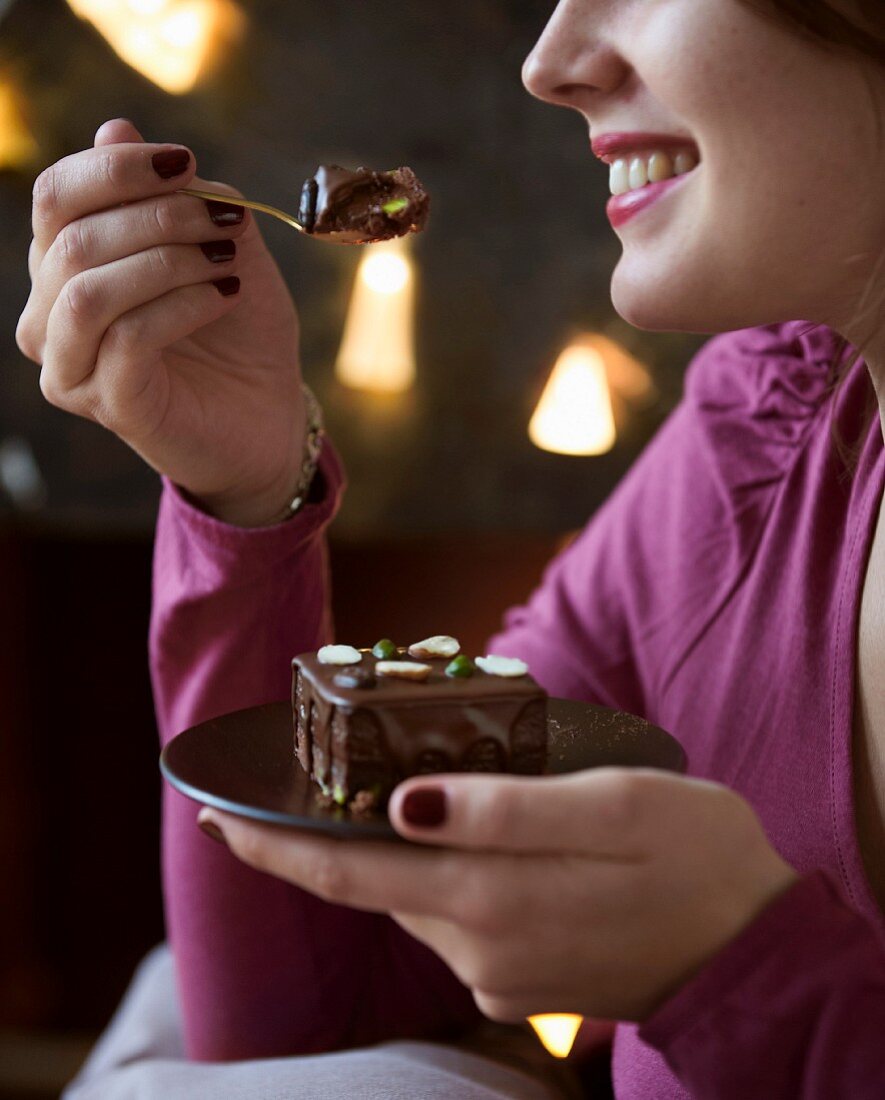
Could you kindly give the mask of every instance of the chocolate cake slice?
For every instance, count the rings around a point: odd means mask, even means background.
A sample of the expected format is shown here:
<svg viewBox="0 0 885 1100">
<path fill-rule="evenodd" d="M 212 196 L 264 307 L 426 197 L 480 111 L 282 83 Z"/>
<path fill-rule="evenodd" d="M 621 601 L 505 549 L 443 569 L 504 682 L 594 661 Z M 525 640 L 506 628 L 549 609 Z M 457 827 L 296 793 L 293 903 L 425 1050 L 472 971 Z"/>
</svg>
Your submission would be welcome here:
<svg viewBox="0 0 885 1100">
<path fill-rule="evenodd" d="M 314 779 L 325 796 L 357 810 L 384 806 L 393 787 L 403 778 L 418 774 L 448 771 L 541 774 L 546 766 L 546 693 L 532 678 L 523 664 L 503 658 L 478 658 L 476 664 L 464 655 L 425 655 L 418 644 L 409 650 L 379 643 L 374 650 L 338 646 L 300 655 L 293 660 L 293 705 L 296 754 L 304 770 Z M 332 650 L 331 658 L 342 663 L 326 663 Z"/>
<path fill-rule="evenodd" d="M 411 168 L 403 167 L 390 171 L 377 171 L 361 168 L 352 171 L 336 165 L 323 165 L 318 168 L 314 176 L 304 182 L 301 194 L 298 219 L 308 234 L 325 236 L 338 243 L 366 244 L 391 239 L 424 229 L 429 209 L 429 196 Z"/>
</svg>

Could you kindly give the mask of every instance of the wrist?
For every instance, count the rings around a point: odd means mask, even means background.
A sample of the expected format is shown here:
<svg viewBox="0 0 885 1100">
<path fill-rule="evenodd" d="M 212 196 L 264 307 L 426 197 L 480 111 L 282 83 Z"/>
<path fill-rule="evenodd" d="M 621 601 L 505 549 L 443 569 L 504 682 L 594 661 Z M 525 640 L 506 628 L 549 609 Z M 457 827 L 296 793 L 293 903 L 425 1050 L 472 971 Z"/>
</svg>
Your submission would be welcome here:
<svg viewBox="0 0 885 1100">
<path fill-rule="evenodd" d="M 306 416 L 302 450 L 302 461 L 294 491 L 290 489 L 285 507 L 273 513 L 265 525 L 279 524 L 291 518 L 308 500 L 311 488 L 316 476 L 324 435 L 324 420 L 322 411 L 311 389 L 303 381 L 301 385 L 304 401 L 304 409 Z"/>
<path fill-rule="evenodd" d="M 197 506 L 221 522 L 231 526 L 246 528 L 258 528 L 271 526 L 279 522 L 282 510 L 281 502 L 291 495 L 291 485 L 298 475 L 299 464 L 295 463 L 290 473 L 265 491 L 251 493 L 247 496 L 223 496 L 204 495 L 194 500 Z"/>
<path fill-rule="evenodd" d="M 197 501 L 200 507 L 221 521 L 233 526 L 258 528 L 276 525 L 287 520 L 299 511 L 306 501 L 317 471 L 324 433 L 322 412 L 311 390 L 302 383 L 304 402 L 297 417 L 297 430 L 292 436 L 288 459 L 282 471 L 267 487 L 234 494 L 201 494 Z"/>
</svg>

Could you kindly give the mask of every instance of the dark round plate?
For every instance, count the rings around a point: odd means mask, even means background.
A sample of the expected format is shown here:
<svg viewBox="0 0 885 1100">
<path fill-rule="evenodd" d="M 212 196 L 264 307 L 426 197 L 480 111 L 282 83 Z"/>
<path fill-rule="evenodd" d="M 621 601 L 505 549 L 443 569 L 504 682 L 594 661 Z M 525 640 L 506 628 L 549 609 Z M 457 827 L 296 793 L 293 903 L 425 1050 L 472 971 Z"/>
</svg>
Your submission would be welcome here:
<svg viewBox="0 0 885 1100">
<path fill-rule="evenodd" d="M 317 800 L 318 787 L 307 777 L 294 755 L 294 737 L 291 705 L 284 701 L 239 711 L 204 723 L 180 734 L 167 745 L 160 757 L 160 770 L 172 786 L 191 799 L 229 812 L 276 824 L 295 826 L 337 835 L 400 839 L 383 812 L 357 817 L 339 806 L 325 807 Z M 638 717 L 604 707 L 567 700 L 548 699 L 548 774 L 563 774 L 605 765 L 652 767 L 683 773 L 687 762 L 683 748 L 670 734 Z"/>
</svg>

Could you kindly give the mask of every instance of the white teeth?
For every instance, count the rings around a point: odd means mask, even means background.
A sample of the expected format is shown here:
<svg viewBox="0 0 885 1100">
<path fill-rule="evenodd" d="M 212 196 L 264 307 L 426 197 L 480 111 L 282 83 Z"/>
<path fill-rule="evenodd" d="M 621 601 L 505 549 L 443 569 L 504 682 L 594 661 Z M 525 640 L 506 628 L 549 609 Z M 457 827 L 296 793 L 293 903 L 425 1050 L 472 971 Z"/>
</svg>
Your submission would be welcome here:
<svg viewBox="0 0 885 1100">
<path fill-rule="evenodd" d="M 645 163 L 640 156 L 634 156 L 630 164 L 630 173 L 628 178 L 630 179 L 630 190 L 632 191 L 640 187 L 644 187 L 649 181 L 649 169 L 645 167 Z"/>
<path fill-rule="evenodd" d="M 630 190 L 628 170 L 628 162 L 624 159 L 618 159 L 611 164 L 609 182 L 610 190 L 613 195 L 618 195 L 626 192 Z"/>
<path fill-rule="evenodd" d="M 661 182 L 679 173 L 674 172 L 674 165 L 669 155 L 665 152 L 656 152 L 651 155 L 648 164 L 647 174 L 649 182 Z"/>
<path fill-rule="evenodd" d="M 609 181 L 611 194 L 618 195 L 643 187 L 650 182 L 661 182 L 674 176 L 685 174 L 697 166 L 698 160 L 693 153 L 685 151 L 678 152 L 673 160 L 667 152 L 656 151 L 649 154 L 635 155 L 630 160 L 621 157 L 611 164 Z"/>
<path fill-rule="evenodd" d="M 691 152 L 681 152 L 676 155 L 674 167 L 676 175 L 687 173 L 697 166 L 698 161 Z"/>
</svg>

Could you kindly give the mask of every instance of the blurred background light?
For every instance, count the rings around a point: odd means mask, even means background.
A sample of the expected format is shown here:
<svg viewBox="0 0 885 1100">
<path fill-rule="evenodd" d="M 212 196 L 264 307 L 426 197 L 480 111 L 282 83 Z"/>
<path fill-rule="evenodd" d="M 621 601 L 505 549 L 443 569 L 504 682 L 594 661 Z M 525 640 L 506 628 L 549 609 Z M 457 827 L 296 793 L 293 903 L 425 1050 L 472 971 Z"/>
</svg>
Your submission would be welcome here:
<svg viewBox="0 0 885 1100">
<path fill-rule="evenodd" d="M 529 437 L 541 450 L 572 455 L 600 455 L 612 450 L 617 438 L 617 423 L 627 416 L 629 403 L 647 404 L 658 394 L 648 370 L 614 341 L 602 334 L 586 333 L 574 339 L 560 354 L 548 379 L 529 424 Z"/>
<path fill-rule="evenodd" d="M 0 410 L 0 615 L 8 641 L 0 665 L 4 720 L 0 725 L 0 867 L 0 1096 L 55 1100 L 118 1003 L 135 965 L 164 935 L 157 851 L 156 727 L 145 653 L 158 478 L 133 450 L 99 425 L 46 404 L 35 367 L 15 348 L 14 329 L 30 292 L 31 184 L 40 169 L 92 145 L 96 128 L 107 118 L 130 117 L 148 141 L 183 142 L 196 152 L 202 178 L 233 183 L 251 197 L 296 203 L 300 182 L 321 163 L 413 166 L 433 197 L 428 231 L 397 246 L 346 249 L 302 241 L 270 218 L 259 223 L 273 256 L 298 303 L 304 375 L 322 404 L 350 486 L 328 538 L 334 620 L 340 637 L 422 637 L 451 621 L 467 651 L 478 651 L 500 626 L 503 609 L 525 600 L 548 562 L 599 507 L 681 394 L 684 365 L 707 336 L 638 332 L 612 312 L 609 280 L 622 248 L 601 213 L 609 197 L 608 174 L 576 147 L 573 118 L 525 95 L 518 72 L 549 14 L 536 4 L 424 0 L 357 5 L 351 0 L 18 0 L 0 0 L 0 256 L 2 348 Z M 571 327 L 591 333 L 604 362 L 617 445 L 592 463 L 551 456 L 526 442 L 526 422 Z M 541 1022 L 550 1051 L 564 1055 L 574 1040 L 576 1021 Z M 109 783 L 106 760 L 127 783 Z M 125 816 L 126 832 L 106 825 Z"/>
<path fill-rule="evenodd" d="M 191 90 L 223 43 L 240 35 L 244 21 L 243 12 L 230 0 L 68 0 L 69 6 L 80 17 L 92 23 L 123 60 L 167 92 L 180 95 Z"/>
<path fill-rule="evenodd" d="M 0 170 L 23 170 L 34 164 L 38 156 L 38 146 L 25 121 L 16 89 L 9 80 L 0 76 Z"/>
<path fill-rule="evenodd" d="M 407 239 L 401 238 L 364 249 L 356 274 L 335 369 L 338 380 L 348 387 L 382 393 L 401 393 L 413 385 L 415 374 L 414 334 L 414 270 Z"/>
<path fill-rule="evenodd" d="M 375 252 L 367 254 L 361 268 L 361 277 L 370 289 L 380 294 L 395 294 L 402 291 L 410 277 L 409 266 L 404 256 L 392 252 L 382 253 Z"/>
<path fill-rule="evenodd" d="M 575 344 L 563 350 L 556 362 L 529 424 L 529 437 L 534 444 L 543 450 L 570 455 L 599 455 L 611 450 L 617 437 L 604 361 L 596 348 Z"/>
<path fill-rule="evenodd" d="M 564 1058 L 569 1055 L 582 1020 L 582 1016 L 573 1014 L 544 1014 L 529 1017 L 529 1021 L 547 1051 L 555 1057 Z"/>
<path fill-rule="evenodd" d="M 24 510 L 38 509 L 45 504 L 47 497 L 47 488 L 34 452 L 26 438 L 16 436 L 0 441 L 0 486 L 8 495 L 16 508 Z"/>
</svg>

